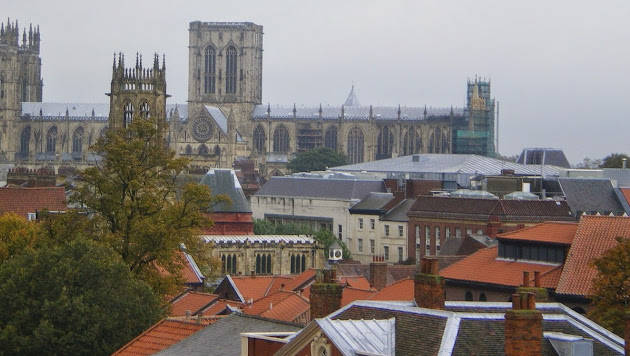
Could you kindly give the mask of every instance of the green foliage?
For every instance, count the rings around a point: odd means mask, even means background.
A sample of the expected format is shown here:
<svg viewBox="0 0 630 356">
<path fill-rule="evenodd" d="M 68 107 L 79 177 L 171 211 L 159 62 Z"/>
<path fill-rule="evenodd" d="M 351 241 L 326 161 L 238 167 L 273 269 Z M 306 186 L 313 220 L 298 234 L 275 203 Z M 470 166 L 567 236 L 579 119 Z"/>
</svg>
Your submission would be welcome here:
<svg viewBox="0 0 630 356">
<path fill-rule="evenodd" d="M 628 155 L 620 153 L 613 153 L 603 158 L 600 168 L 622 168 L 623 160 L 625 157 L 627 164 L 630 164 L 629 159 L 630 161 L 630 157 Z"/>
<path fill-rule="evenodd" d="M 101 244 L 85 239 L 77 239 L 53 246 L 39 248 L 33 251 L 15 256 L 0 265 L 0 351 L 0 355 L 108 355 L 162 317 L 163 311 L 160 307 L 160 300 L 146 283 L 136 278 L 116 253 Z"/>
<path fill-rule="evenodd" d="M 321 148 L 316 148 L 309 151 L 299 153 L 288 163 L 287 168 L 293 172 L 307 172 L 311 171 L 324 170 L 329 167 L 333 167 L 347 164 L 346 163 L 346 158 L 341 154 L 328 148 L 320 147 Z"/>
<path fill-rule="evenodd" d="M 177 277 L 181 265 L 174 256 L 182 244 L 203 265 L 208 255 L 205 244 L 197 236 L 200 228 L 212 224 L 203 213 L 215 202 L 207 186 L 189 183 L 177 195 L 176 178 L 186 167 L 189 161 L 175 157 L 175 153 L 163 144 L 154 119 L 144 120 L 135 120 L 127 129 L 111 130 L 94 145 L 93 150 L 104 157 L 100 165 L 86 169 L 81 173 L 79 185 L 72 197 L 73 201 L 89 209 L 95 239 L 105 244 L 118 253 L 131 272 L 141 277 L 162 294 L 172 293 L 177 284 Z"/>
<path fill-rule="evenodd" d="M 630 306 L 630 265 L 630 239 L 624 239 L 618 238 L 618 245 L 610 249 L 599 258 L 594 261 L 594 265 L 597 269 L 598 273 L 597 277 L 593 280 L 593 299 L 592 307 L 589 312 L 589 317 L 593 319 L 603 326 L 619 335 L 623 336 L 624 328 L 624 313 Z"/>
<path fill-rule="evenodd" d="M 33 222 L 28 221 L 22 217 L 12 213 L 8 213 L 6 214 L 0 215 L 0 264 L 12 257 L 23 252 L 31 250 L 37 244 L 38 236 L 40 230 L 38 225 Z"/>
<path fill-rule="evenodd" d="M 337 239 L 331 231 L 323 229 L 315 231 L 307 225 L 290 223 L 288 224 L 276 224 L 266 220 L 256 219 L 254 222 L 254 233 L 257 235 L 311 235 L 324 249 L 326 259 L 328 255 L 328 249 L 335 240 L 342 247 L 344 259 L 350 259 L 351 257 L 349 250 L 343 241 Z"/>
</svg>

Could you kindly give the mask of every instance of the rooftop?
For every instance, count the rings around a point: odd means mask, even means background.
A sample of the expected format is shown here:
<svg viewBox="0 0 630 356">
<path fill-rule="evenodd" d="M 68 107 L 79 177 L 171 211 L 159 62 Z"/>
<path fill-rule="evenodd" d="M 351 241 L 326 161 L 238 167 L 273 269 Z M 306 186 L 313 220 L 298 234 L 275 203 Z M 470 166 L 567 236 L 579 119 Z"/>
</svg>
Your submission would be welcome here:
<svg viewBox="0 0 630 356">
<path fill-rule="evenodd" d="M 42 210 L 55 211 L 65 211 L 67 207 L 64 187 L 34 187 L 30 188 L 16 187 L 4 187 L 0 189 L 0 214 L 11 212 L 27 218 L 29 213 L 35 213 Z"/>
<path fill-rule="evenodd" d="M 273 196 L 315 198 L 324 199 L 347 200 L 359 200 L 363 198 L 371 192 L 382 192 L 385 190 L 382 180 L 364 180 L 334 179 L 288 176 L 286 177 L 273 177 L 266 183 L 261 188 L 254 196 Z"/>
<path fill-rule="evenodd" d="M 496 237 L 501 239 L 518 240 L 539 242 L 548 243 L 553 243 L 570 245 L 574 239 L 578 224 L 573 222 L 544 222 L 539 224 L 514 231 L 500 234 Z"/>
<path fill-rule="evenodd" d="M 608 215 L 612 213 L 615 215 L 622 215 L 626 212 L 618 199 L 610 180 L 606 178 L 605 179 L 597 178 L 593 179 L 581 178 L 559 178 L 559 184 L 574 215 L 578 217 L 581 213 L 594 214 L 599 213 L 603 215 Z"/>
<path fill-rule="evenodd" d="M 597 271 L 592 264 L 593 259 L 600 257 L 609 249 L 617 245 L 616 237 L 630 238 L 630 217 L 590 216 L 582 216 L 580 221 L 571 247 L 569 250 L 565 264 L 557 286 L 556 293 L 563 294 L 586 296 L 592 295 L 593 280 L 597 275 Z"/>
<path fill-rule="evenodd" d="M 209 187 L 213 195 L 217 195 L 221 194 L 227 196 L 230 201 L 228 202 L 219 202 L 212 207 L 212 212 L 245 212 L 250 213 L 251 209 L 234 171 L 230 169 L 211 169 L 203 177 L 199 183 Z"/>
<path fill-rule="evenodd" d="M 294 118 L 304 120 L 338 120 L 342 118 L 345 120 L 394 120 L 409 121 L 414 120 L 449 119 L 452 111 L 453 116 L 460 117 L 464 115 L 464 108 L 450 108 L 417 107 L 395 106 L 359 106 L 358 100 L 354 101 L 351 100 L 352 106 L 328 106 L 330 105 L 316 107 L 294 106 L 257 105 L 254 109 L 253 116 L 254 120 L 275 119 L 280 119 L 282 120 Z"/>
</svg>

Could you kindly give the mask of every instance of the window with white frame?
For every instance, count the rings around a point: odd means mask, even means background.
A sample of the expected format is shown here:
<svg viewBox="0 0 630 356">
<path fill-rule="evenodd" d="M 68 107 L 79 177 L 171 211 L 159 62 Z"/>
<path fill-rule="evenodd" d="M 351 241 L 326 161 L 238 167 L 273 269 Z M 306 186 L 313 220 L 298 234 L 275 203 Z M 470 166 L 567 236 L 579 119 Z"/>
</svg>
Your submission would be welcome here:
<svg viewBox="0 0 630 356">
<path fill-rule="evenodd" d="M 389 225 L 385 224 L 387 225 L 384 225 L 384 228 L 385 236 L 389 236 Z"/>
<path fill-rule="evenodd" d="M 370 252 L 371 254 L 375 254 L 375 241 L 376 240 L 372 239 L 370 241 Z"/>
<path fill-rule="evenodd" d="M 363 218 L 358 218 L 359 228 L 361 231 L 363 228 Z"/>
<path fill-rule="evenodd" d="M 403 262 L 403 247 L 398 247 L 398 262 L 401 263 Z"/>
<path fill-rule="evenodd" d="M 375 219 L 370 219 L 370 226 L 373 231 L 375 228 Z"/>
<path fill-rule="evenodd" d="M 404 229 L 403 225 L 398 225 L 398 229 L 399 237 L 403 237 L 404 235 Z"/>
<path fill-rule="evenodd" d="M 363 239 L 359 238 L 358 241 L 358 250 L 359 252 L 363 252 Z"/>
<path fill-rule="evenodd" d="M 388 261 L 389 259 L 389 246 L 383 246 L 384 256 L 385 261 Z"/>
</svg>

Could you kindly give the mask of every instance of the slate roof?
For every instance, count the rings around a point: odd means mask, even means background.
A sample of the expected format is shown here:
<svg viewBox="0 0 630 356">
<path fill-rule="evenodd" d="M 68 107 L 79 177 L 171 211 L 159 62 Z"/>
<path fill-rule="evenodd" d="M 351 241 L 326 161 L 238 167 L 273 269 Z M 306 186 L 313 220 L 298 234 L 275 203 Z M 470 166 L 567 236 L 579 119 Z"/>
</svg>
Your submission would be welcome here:
<svg viewBox="0 0 630 356">
<path fill-rule="evenodd" d="M 542 166 L 536 165 L 524 165 L 512 162 L 500 160 L 488 157 L 470 154 L 416 154 L 406 156 L 341 166 L 331 168 L 332 171 L 350 171 L 414 173 L 447 173 L 477 175 L 500 175 L 503 169 L 513 169 L 517 175 L 532 175 L 536 176 L 541 174 L 541 168 L 545 176 L 558 176 L 561 168 L 549 165 Z"/>
<path fill-rule="evenodd" d="M 351 214 L 381 214 L 385 212 L 385 207 L 394 197 L 393 193 L 383 192 L 371 192 L 357 203 L 352 206 L 349 210 Z"/>
<path fill-rule="evenodd" d="M 590 215 L 597 213 L 608 216 L 611 212 L 615 215 L 622 215 L 625 211 L 619 201 L 612 185 L 609 179 L 564 178 L 559 178 L 559 183 L 569 205 L 574 215 L 577 216 L 584 212 Z"/>
<path fill-rule="evenodd" d="M 482 248 L 490 247 L 496 245 L 497 240 L 484 235 L 468 234 L 461 238 L 449 238 L 441 245 L 440 252 L 440 257 L 453 256 L 464 256 L 472 254 Z"/>
<path fill-rule="evenodd" d="M 619 168 L 602 168 L 602 175 L 612 180 L 615 187 L 630 187 L 630 169 L 626 168 L 627 169 Z"/>
<path fill-rule="evenodd" d="M 173 345 L 157 354 L 165 356 L 168 355 L 210 356 L 236 356 L 240 355 L 241 349 L 241 338 L 240 334 L 246 332 L 286 332 L 297 331 L 301 328 L 295 324 L 277 321 L 268 320 L 263 318 L 234 313 L 221 319 L 182 341 Z"/>
<path fill-rule="evenodd" d="M 21 102 L 22 107 L 21 114 L 22 119 L 31 120 L 60 121 L 64 121 L 67 119 L 71 121 L 108 121 L 110 103 L 69 103 L 47 102 Z M 167 120 L 179 116 L 180 120 L 184 121 L 188 119 L 188 108 L 187 104 L 166 104 L 166 111 Z M 66 119 L 66 110 L 69 116 Z"/>
<path fill-rule="evenodd" d="M 358 200 L 362 199 L 371 192 L 385 192 L 383 180 L 361 180 L 339 179 L 327 179 L 317 178 L 295 177 L 290 176 L 288 177 L 273 177 L 261 187 L 261 188 L 254 196 L 273 196 L 296 197 L 328 199 L 345 200 Z"/>
<path fill-rule="evenodd" d="M 135 356 L 152 355 L 186 338 L 202 329 L 214 320 L 201 323 L 191 320 L 180 320 L 168 318 L 160 321 L 148 329 L 112 354 L 112 356 Z"/>
<path fill-rule="evenodd" d="M 552 165 L 565 168 L 571 168 L 570 164 L 567 159 L 563 151 L 559 149 L 549 148 L 525 148 L 521 153 L 518 158 L 516 162 L 522 164 L 539 164 Z"/>
<path fill-rule="evenodd" d="M 417 307 L 395 302 L 357 301 L 329 315 L 326 319 L 335 320 L 360 320 L 372 319 L 381 320 L 395 318 L 395 341 L 396 355 L 483 355 L 504 355 L 504 343 L 505 311 L 512 307 L 510 303 L 458 302 L 446 302 L 444 310 L 434 310 Z M 543 313 L 543 329 L 546 338 L 553 337 L 548 332 L 557 332 L 592 339 L 594 355 L 623 355 L 624 345 L 623 339 L 608 331 L 590 320 L 559 303 L 536 303 L 536 308 Z M 552 345 L 545 339 L 543 343 L 543 355 L 558 355 Z M 294 339 L 300 338 L 298 334 Z"/>
<path fill-rule="evenodd" d="M 528 271 L 533 279 L 533 272 L 537 271 L 541 273 L 541 286 L 547 288 L 556 288 L 562 269 L 561 265 L 544 264 L 497 259 L 498 255 L 498 246 L 488 248 L 481 249 L 473 254 L 458 261 L 450 265 L 439 271 L 439 275 L 449 280 L 473 282 L 502 286 L 517 287 L 521 285 L 523 280 L 523 272 Z"/>
<path fill-rule="evenodd" d="M 536 242 L 570 245 L 574 239 L 578 224 L 577 222 L 545 222 L 513 231 L 504 233 L 497 235 L 497 238 L 507 240 L 535 241 Z"/>
<path fill-rule="evenodd" d="M 0 189 L 0 214 L 11 212 L 24 217 L 28 217 L 28 213 L 35 213 L 42 210 L 55 211 L 65 211 L 67 208 L 64 187 L 32 187 L 27 188 L 21 187 L 4 187 Z"/>
<path fill-rule="evenodd" d="M 616 237 L 630 238 L 630 217 L 590 216 L 583 216 L 580 221 L 572 244 L 569 250 L 561 276 L 556 291 L 559 294 L 564 294 L 584 296 L 588 296 L 592 295 L 593 278 L 597 277 L 597 271 L 591 264 L 592 260 L 601 256 L 609 249 L 617 245 Z"/>
<path fill-rule="evenodd" d="M 228 126 L 227 121 L 227 119 L 223 113 L 218 107 L 207 105 L 204 106 L 206 110 L 212 117 L 224 135 L 227 135 Z"/>
<path fill-rule="evenodd" d="M 382 221 L 391 221 L 404 222 L 408 222 L 408 216 L 407 214 L 410 208 L 412 207 L 416 200 L 414 199 L 403 199 L 403 200 L 386 212 L 381 218 Z"/>
<path fill-rule="evenodd" d="M 482 220 L 487 220 L 491 215 L 510 220 L 543 221 L 546 220 L 574 220 L 571 214 L 569 207 L 565 201 L 537 200 L 539 201 L 521 200 L 500 200 L 444 197 L 438 196 L 418 196 L 415 203 L 408 212 L 409 216 L 435 217 L 440 218 L 454 216 L 462 218 Z"/>
<path fill-rule="evenodd" d="M 203 177 L 199 183 L 209 187 L 213 195 L 217 195 L 222 194 L 230 198 L 230 203 L 224 202 L 220 202 L 212 207 L 212 212 L 242 212 L 251 213 L 251 209 L 234 171 L 230 169 L 211 169 Z"/>
</svg>

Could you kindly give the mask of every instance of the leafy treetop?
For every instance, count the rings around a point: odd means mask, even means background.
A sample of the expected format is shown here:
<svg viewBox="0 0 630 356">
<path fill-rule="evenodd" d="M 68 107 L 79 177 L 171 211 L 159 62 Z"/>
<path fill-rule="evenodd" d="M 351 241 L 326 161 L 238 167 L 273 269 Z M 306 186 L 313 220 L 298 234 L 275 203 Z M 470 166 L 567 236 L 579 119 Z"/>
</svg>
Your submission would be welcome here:
<svg viewBox="0 0 630 356">
<path fill-rule="evenodd" d="M 307 172 L 311 171 L 324 170 L 329 167 L 333 167 L 347 164 L 346 163 L 346 158 L 341 154 L 328 148 L 320 147 L 304 152 L 300 152 L 288 163 L 287 168 L 293 172 Z"/>
</svg>

